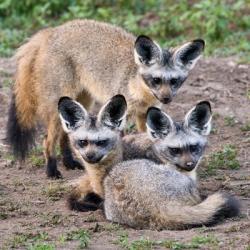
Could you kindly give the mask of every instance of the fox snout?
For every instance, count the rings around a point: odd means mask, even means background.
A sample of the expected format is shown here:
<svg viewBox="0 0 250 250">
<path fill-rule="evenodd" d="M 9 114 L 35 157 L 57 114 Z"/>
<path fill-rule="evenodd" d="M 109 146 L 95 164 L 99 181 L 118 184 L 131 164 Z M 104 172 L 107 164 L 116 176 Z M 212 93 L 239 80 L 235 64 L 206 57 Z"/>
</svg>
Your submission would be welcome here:
<svg viewBox="0 0 250 250">
<path fill-rule="evenodd" d="M 197 165 L 197 161 L 193 159 L 189 159 L 191 158 L 187 159 L 182 159 L 176 164 L 178 168 L 180 168 L 182 170 L 188 171 L 192 171 L 196 166 Z"/>
<path fill-rule="evenodd" d="M 172 96 L 170 95 L 166 95 L 168 96 L 164 96 L 157 99 L 159 99 L 161 103 L 166 104 L 170 103 L 172 100 Z"/>
<path fill-rule="evenodd" d="M 162 87 L 157 91 L 156 96 L 159 101 L 164 104 L 167 104 L 171 102 L 173 98 L 173 94 L 169 86 L 165 85 L 162 85 L 164 86 L 160 86 Z"/>
<path fill-rule="evenodd" d="M 103 157 L 102 155 L 98 154 L 93 151 L 90 151 L 86 152 L 83 156 L 84 160 L 89 163 L 94 164 L 100 162 Z"/>
</svg>

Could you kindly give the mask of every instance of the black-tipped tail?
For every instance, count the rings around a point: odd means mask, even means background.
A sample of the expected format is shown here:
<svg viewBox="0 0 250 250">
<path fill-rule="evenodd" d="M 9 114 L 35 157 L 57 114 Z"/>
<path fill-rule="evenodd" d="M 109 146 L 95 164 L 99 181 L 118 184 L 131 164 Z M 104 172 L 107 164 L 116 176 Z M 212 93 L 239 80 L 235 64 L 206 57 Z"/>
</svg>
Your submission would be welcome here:
<svg viewBox="0 0 250 250">
<path fill-rule="evenodd" d="M 224 203 L 216 212 L 213 217 L 213 219 L 210 224 L 215 224 L 224 219 L 229 218 L 235 217 L 239 215 L 240 213 L 240 208 L 241 208 L 239 200 L 234 197 L 234 196 L 227 194 L 222 194 L 224 197 Z"/>
<path fill-rule="evenodd" d="M 103 200 L 101 197 L 94 193 L 90 193 L 85 196 L 82 200 L 79 200 L 79 196 L 76 192 L 73 192 L 68 196 L 67 201 L 68 209 L 82 212 L 93 211 L 102 208 Z"/>
<path fill-rule="evenodd" d="M 7 140 L 11 147 L 14 155 L 15 155 L 15 157 L 21 160 L 24 160 L 28 153 L 30 151 L 34 144 L 35 128 L 29 129 L 25 128 L 19 123 L 18 118 L 15 100 L 15 96 L 12 96 L 11 104 L 10 105 L 8 118 L 7 127 Z"/>
</svg>

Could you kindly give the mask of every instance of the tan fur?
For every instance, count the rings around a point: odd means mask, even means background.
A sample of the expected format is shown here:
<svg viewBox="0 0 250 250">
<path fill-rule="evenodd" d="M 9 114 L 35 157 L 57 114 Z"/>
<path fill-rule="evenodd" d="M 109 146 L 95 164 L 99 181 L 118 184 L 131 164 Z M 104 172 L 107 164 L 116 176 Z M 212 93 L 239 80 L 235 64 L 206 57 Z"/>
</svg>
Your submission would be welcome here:
<svg viewBox="0 0 250 250">
<path fill-rule="evenodd" d="M 37 60 L 42 52 L 41 44 L 45 43 L 48 38 L 49 34 L 49 30 L 44 30 L 39 32 L 36 36 L 27 43 L 21 47 L 16 54 L 17 65 L 18 64 L 16 75 L 16 79 L 14 89 L 14 93 L 16 101 L 16 105 L 19 122 L 26 128 L 30 128 L 34 127 L 36 120 L 36 115 L 38 103 L 37 97 L 39 95 L 36 90 L 36 74 L 38 70 Z"/>
<path fill-rule="evenodd" d="M 20 47 L 16 55 L 17 59 L 17 70 L 16 81 L 14 89 L 18 116 L 21 125 L 26 128 L 33 128 L 37 121 L 42 121 L 48 128 L 48 137 L 47 141 L 55 140 L 55 142 L 46 142 L 46 155 L 53 156 L 53 148 L 56 143 L 58 136 L 52 134 L 56 131 L 50 123 L 51 117 L 57 117 L 57 103 L 60 96 L 69 96 L 82 102 L 87 108 L 95 100 L 101 103 L 105 102 L 112 96 L 118 93 L 124 94 L 128 100 L 130 100 L 140 108 L 142 99 L 149 106 L 157 102 L 143 82 L 138 83 L 136 75 L 137 67 L 134 61 L 133 48 L 135 40 L 134 36 L 117 27 L 104 23 L 87 20 L 76 20 L 54 28 L 49 28 L 38 33 L 31 38 L 27 43 Z M 106 64 L 110 66 L 108 71 L 103 70 Z M 130 83 L 132 94 L 127 86 Z M 145 129 L 143 125 L 139 125 L 141 129 Z M 101 40 L 96 34 L 101 34 Z M 143 112 L 148 108 L 144 106 Z M 140 90 L 144 84 L 143 91 Z"/>
<path fill-rule="evenodd" d="M 80 180 L 76 188 L 71 192 L 70 196 L 73 197 L 72 196 L 76 198 L 77 199 L 83 199 L 86 195 L 87 194 L 93 192 L 97 194 L 101 197 L 104 198 L 104 192 L 103 181 L 105 177 L 112 167 L 116 164 L 122 161 L 122 146 L 123 145 L 119 144 L 118 145 L 114 150 L 109 153 L 104 160 L 99 163 L 95 164 L 91 164 L 83 160 L 83 159 L 79 153 L 71 146 L 72 148 L 75 152 L 75 154 L 79 160 L 80 161 L 85 165 L 86 172 Z"/>
</svg>

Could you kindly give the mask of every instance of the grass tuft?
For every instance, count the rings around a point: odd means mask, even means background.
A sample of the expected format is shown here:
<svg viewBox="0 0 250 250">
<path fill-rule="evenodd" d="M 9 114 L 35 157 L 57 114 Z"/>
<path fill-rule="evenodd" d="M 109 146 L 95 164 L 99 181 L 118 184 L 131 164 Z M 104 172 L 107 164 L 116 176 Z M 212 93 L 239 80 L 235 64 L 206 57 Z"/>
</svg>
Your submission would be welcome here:
<svg viewBox="0 0 250 250">
<path fill-rule="evenodd" d="M 237 150 L 235 146 L 230 144 L 226 145 L 225 145 L 223 149 L 211 154 L 205 161 L 205 171 L 206 175 L 214 175 L 218 169 L 231 169 L 233 170 L 238 169 L 240 168 L 240 164 L 237 158 Z"/>
</svg>

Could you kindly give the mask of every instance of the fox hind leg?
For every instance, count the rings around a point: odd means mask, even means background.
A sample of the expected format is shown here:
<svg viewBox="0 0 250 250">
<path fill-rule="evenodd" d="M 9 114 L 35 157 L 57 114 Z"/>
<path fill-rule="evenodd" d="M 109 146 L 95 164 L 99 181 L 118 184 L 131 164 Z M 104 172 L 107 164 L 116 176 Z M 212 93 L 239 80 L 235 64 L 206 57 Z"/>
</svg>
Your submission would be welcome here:
<svg viewBox="0 0 250 250">
<path fill-rule="evenodd" d="M 54 179 L 62 178 L 62 176 L 60 172 L 57 168 L 56 151 L 55 149 L 56 145 L 60 132 L 60 125 L 58 116 L 56 115 L 49 121 L 47 131 L 47 135 L 45 139 L 44 140 L 44 145 L 45 151 L 44 151 L 46 159 L 47 167 L 46 172 L 48 177 L 51 178 L 56 178 Z"/>
</svg>

